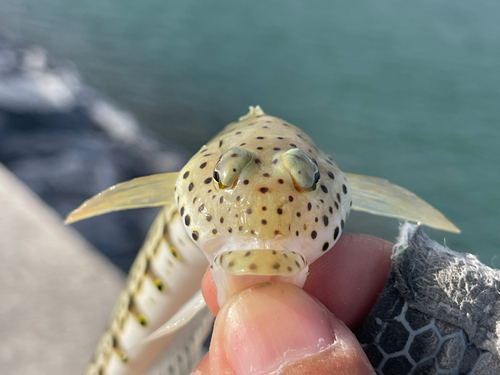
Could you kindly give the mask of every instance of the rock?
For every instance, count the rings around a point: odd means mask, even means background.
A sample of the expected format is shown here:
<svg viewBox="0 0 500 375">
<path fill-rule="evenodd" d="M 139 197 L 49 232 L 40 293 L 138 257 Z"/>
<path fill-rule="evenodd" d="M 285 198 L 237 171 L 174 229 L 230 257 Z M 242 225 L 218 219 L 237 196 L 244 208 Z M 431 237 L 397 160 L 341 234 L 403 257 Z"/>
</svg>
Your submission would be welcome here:
<svg viewBox="0 0 500 375">
<path fill-rule="evenodd" d="M 179 170 L 190 156 L 178 146 L 163 139 L 157 134 L 140 125 L 133 115 L 116 107 L 109 99 L 82 83 L 75 68 L 55 61 L 40 47 L 19 47 L 0 37 L 0 161 L 61 215 L 61 219 L 85 200 L 111 185 L 143 175 Z M 94 245 L 124 271 L 128 270 L 155 214 L 155 209 L 144 209 L 111 214 L 75 224 L 76 228 Z"/>
</svg>

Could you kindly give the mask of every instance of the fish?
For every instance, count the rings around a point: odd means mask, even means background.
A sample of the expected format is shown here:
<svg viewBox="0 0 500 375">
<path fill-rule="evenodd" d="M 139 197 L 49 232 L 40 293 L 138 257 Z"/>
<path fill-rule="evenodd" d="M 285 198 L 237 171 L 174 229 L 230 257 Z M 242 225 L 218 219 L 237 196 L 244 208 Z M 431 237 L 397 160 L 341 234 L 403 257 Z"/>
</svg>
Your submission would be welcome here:
<svg viewBox="0 0 500 375">
<path fill-rule="evenodd" d="M 111 316 L 109 327 L 103 335 L 85 374 L 111 375 L 126 374 L 142 374 L 168 346 L 183 345 L 173 339 L 197 316 L 209 316 L 199 289 L 205 269 L 209 266 L 217 287 L 219 305 L 236 292 L 252 285 L 267 281 L 289 282 L 302 287 L 306 280 L 310 265 L 333 248 L 342 233 L 351 209 L 415 222 L 445 231 L 460 233 L 459 229 L 440 212 L 413 193 L 384 179 L 342 172 L 331 157 L 319 149 L 305 132 L 285 120 L 267 114 L 259 106 L 251 107 L 248 113 L 228 125 L 197 152 L 179 172 L 140 177 L 111 187 L 88 200 L 69 214 L 66 224 L 114 211 L 144 207 L 162 206 L 131 269 L 125 289 L 120 296 Z M 210 328 L 210 318 L 206 319 L 205 332 Z"/>
</svg>

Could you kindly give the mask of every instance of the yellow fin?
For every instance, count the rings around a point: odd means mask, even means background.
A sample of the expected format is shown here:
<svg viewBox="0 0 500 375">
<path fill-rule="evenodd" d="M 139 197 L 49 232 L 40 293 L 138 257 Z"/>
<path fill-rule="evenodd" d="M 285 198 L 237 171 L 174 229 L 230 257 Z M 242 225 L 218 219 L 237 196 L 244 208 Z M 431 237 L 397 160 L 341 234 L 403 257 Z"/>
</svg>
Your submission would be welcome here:
<svg viewBox="0 0 500 375">
<path fill-rule="evenodd" d="M 361 175 L 346 173 L 346 176 L 353 190 L 353 202 L 352 209 L 367 212 L 377 215 L 398 218 L 417 222 L 430 227 L 442 230 L 456 233 L 460 233 L 460 230 L 436 209 L 413 193 L 384 179 Z"/>
<path fill-rule="evenodd" d="M 144 339 L 139 345 L 143 345 L 148 343 L 174 334 L 187 325 L 197 314 L 202 313 L 208 315 L 207 306 L 201 291 L 200 289 L 164 324 Z"/>
<path fill-rule="evenodd" d="M 150 207 L 164 205 L 170 202 L 174 199 L 174 186 L 179 172 L 172 173 L 157 174 L 133 179 L 129 181 L 117 184 L 99 193 L 85 202 L 69 214 L 65 222 L 67 224 L 73 223 L 88 218 L 115 211 L 145 207 Z"/>
</svg>

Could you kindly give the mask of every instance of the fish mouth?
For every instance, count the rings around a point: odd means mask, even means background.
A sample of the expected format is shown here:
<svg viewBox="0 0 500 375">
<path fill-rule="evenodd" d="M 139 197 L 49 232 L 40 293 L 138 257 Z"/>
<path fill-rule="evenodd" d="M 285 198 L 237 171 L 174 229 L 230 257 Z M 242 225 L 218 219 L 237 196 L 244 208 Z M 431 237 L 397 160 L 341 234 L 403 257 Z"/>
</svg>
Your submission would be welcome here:
<svg viewBox="0 0 500 375">
<path fill-rule="evenodd" d="M 218 254 L 214 260 L 214 264 L 221 267 L 230 274 L 237 275 L 252 275 L 273 276 L 277 275 L 291 277 L 300 273 L 308 265 L 304 256 L 294 251 L 282 250 L 255 249 L 243 250 L 229 251 Z"/>
</svg>

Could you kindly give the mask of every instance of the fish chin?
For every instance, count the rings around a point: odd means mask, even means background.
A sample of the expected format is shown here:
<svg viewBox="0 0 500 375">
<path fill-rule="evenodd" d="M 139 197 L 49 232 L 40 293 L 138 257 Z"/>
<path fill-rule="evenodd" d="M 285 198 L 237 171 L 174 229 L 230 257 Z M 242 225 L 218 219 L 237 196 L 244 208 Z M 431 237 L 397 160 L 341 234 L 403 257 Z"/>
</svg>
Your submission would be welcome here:
<svg viewBox="0 0 500 375">
<path fill-rule="evenodd" d="M 303 287 L 308 274 L 308 265 L 303 255 L 295 251 L 260 249 L 252 249 L 250 250 L 239 250 L 225 251 L 220 253 L 216 256 L 212 265 L 211 270 L 218 292 L 218 302 L 220 306 L 232 295 L 237 292 L 252 286 L 266 282 L 284 282 L 293 284 L 299 287 Z"/>
</svg>

